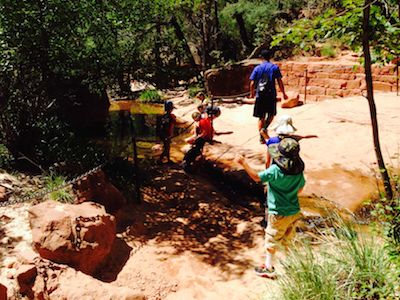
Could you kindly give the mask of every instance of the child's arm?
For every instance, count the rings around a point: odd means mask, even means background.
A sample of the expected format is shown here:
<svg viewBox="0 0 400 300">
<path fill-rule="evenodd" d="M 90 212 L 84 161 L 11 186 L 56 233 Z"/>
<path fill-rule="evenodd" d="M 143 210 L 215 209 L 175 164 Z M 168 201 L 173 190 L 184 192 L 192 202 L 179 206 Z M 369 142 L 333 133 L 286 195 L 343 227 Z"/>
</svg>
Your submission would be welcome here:
<svg viewBox="0 0 400 300">
<path fill-rule="evenodd" d="M 298 135 L 290 135 L 290 137 L 292 137 L 298 141 L 300 141 L 302 139 L 314 138 L 318 138 L 318 136 L 316 135 L 304 135 L 306 136 Z"/>
<path fill-rule="evenodd" d="M 241 155 L 239 155 L 236 159 L 237 162 L 241 165 L 242 165 L 247 174 L 255 181 L 258 182 L 260 182 L 260 177 L 259 177 L 257 172 L 252 168 L 251 168 L 245 160 L 245 158 Z"/>
</svg>

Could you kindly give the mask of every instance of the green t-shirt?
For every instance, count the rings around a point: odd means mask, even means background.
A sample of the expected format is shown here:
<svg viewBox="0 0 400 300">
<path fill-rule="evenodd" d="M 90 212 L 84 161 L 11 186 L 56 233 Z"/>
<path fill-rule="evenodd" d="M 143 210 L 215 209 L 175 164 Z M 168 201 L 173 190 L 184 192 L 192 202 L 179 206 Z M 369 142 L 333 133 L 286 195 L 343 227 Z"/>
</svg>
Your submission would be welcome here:
<svg viewBox="0 0 400 300">
<path fill-rule="evenodd" d="M 300 189 L 305 185 L 305 181 L 303 173 L 296 175 L 285 175 L 277 165 L 273 164 L 267 169 L 259 173 L 258 174 L 262 183 L 267 183 L 268 189 L 267 197 L 268 209 L 268 213 L 285 216 L 293 215 L 300 211 L 300 208 L 297 194 L 299 189 Z"/>
</svg>

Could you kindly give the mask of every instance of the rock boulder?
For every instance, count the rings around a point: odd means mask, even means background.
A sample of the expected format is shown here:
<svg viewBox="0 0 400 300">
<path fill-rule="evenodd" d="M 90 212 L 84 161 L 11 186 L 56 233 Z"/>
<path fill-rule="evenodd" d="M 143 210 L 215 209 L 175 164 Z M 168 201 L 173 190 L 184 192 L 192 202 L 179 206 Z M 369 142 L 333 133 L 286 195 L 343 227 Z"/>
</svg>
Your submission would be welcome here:
<svg viewBox="0 0 400 300">
<path fill-rule="evenodd" d="M 302 105 L 304 103 L 301 101 L 299 101 L 299 93 L 295 92 L 287 92 L 288 99 L 282 99 L 281 102 L 281 107 L 284 108 L 291 108 Z"/>
<path fill-rule="evenodd" d="M 230 66 L 216 69 L 210 69 L 206 71 L 204 75 L 208 91 L 211 95 L 216 97 L 221 96 L 229 96 L 240 95 L 249 92 L 249 86 L 250 82 L 249 78 L 254 67 L 258 65 L 262 61 L 255 59 L 250 60 L 246 60 Z"/>
<path fill-rule="evenodd" d="M 146 299 L 143 295 L 127 287 L 119 287 L 108 283 L 102 282 L 81 272 L 65 266 L 53 263 L 44 259 L 37 259 L 30 264 L 20 266 L 22 283 L 18 280 L 20 288 L 18 292 L 30 299 L 67 299 L 71 300 L 94 299 L 136 300 L 142 300 Z M 1 283 L 0 285 L 0 294 L 1 292 Z M 6 299 L 0 297 L 1 300 Z"/>
<path fill-rule="evenodd" d="M 98 171 L 85 177 L 74 185 L 74 189 L 77 195 L 77 202 L 82 203 L 88 201 L 92 201 L 103 205 L 108 213 L 114 213 L 120 208 L 127 203 L 126 199 L 122 194 L 107 178 L 105 174 L 102 170 Z"/>
<path fill-rule="evenodd" d="M 4 285 L 0 283 L 0 299 L 7 299 L 7 289 L 5 285 L 4 287 Z"/>
<path fill-rule="evenodd" d="M 97 268 L 110 251 L 116 235 L 116 226 L 114 217 L 106 213 L 103 206 L 90 202 L 86 202 L 78 205 L 68 204 L 62 204 L 52 201 L 47 201 L 32 207 L 29 211 L 29 220 L 32 231 L 33 246 L 40 255 L 42 257 L 58 263 L 66 264 L 88 274 L 93 274 Z"/>
</svg>

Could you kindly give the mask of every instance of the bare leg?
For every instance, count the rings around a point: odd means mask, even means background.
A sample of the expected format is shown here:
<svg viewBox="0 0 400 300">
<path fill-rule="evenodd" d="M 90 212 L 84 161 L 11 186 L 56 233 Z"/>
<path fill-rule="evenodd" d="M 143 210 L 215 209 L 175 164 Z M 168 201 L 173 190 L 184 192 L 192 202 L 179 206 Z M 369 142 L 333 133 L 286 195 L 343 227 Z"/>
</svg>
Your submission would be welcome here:
<svg viewBox="0 0 400 300">
<path fill-rule="evenodd" d="M 268 128 L 268 127 L 272 122 L 274 118 L 274 115 L 268 114 L 267 120 L 266 120 L 263 128 Z M 261 131 L 261 128 L 260 129 Z"/>
<path fill-rule="evenodd" d="M 261 118 L 259 118 L 258 125 L 258 131 L 260 132 L 262 128 L 263 130 L 265 123 L 265 117 Z M 264 137 L 260 134 L 260 143 L 263 144 L 265 143 L 265 141 Z"/>
<path fill-rule="evenodd" d="M 170 162 L 170 141 L 168 138 L 163 140 L 163 151 L 160 156 L 157 162 L 160 163 L 162 163 L 164 157 L 165 157 L 169 160 L 167 161 Z"/>
<path fill-rule="evenodd" d="M 275 249 L 268 249 L 266 255 L 265 263 L 265 267 L 269 270 L 273 270 L 273 265 L 275 254 Z"/>
<path fill-rule="evenodd" d="M 263 130 L 265 123 L 265 117 L 263 118 L 259 118 L 258 125 L 258 131 L 260 132 L 262 128 Z"/>
</svg>

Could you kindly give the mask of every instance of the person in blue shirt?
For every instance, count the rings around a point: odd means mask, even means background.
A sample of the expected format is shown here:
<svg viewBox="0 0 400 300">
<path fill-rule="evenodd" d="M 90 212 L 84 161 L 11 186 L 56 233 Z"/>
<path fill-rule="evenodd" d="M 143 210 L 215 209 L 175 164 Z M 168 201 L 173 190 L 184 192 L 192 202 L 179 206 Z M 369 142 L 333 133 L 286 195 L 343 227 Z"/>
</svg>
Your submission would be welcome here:
<svg viewBox="0 0 400 300">
<path fill-rule="evenodd" d="M 277 65 L 270 62 L 272 52 L 268 50 L 262 50 L 260 55 L 263 60 L 261 64 L 255 67 L 250 77 L 250 98 L 256 98 L 254 108 L 253 116 L 259 118 L 258 125 L 258 131 L 269 126 L 276 114 L 276 98 L 277 94 L 275 86 L 275 81 L 277 81 L 281 92 L 282 92 L 284 99 L 289 99 L 285 92 L 284 86 L 282 80 L 282 76 L 279 68 Z M 261 144 L 264 144 L 264 139 L 260 134 L 260 140 Z"/>
</svg>

